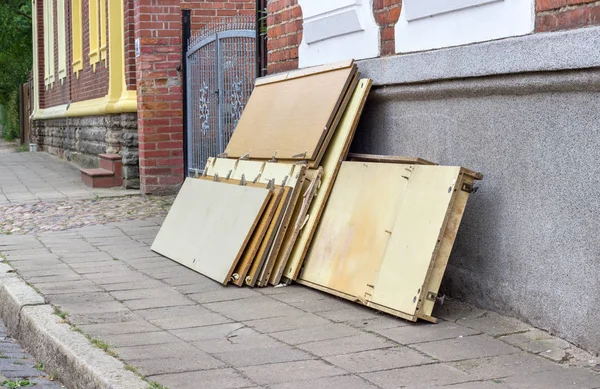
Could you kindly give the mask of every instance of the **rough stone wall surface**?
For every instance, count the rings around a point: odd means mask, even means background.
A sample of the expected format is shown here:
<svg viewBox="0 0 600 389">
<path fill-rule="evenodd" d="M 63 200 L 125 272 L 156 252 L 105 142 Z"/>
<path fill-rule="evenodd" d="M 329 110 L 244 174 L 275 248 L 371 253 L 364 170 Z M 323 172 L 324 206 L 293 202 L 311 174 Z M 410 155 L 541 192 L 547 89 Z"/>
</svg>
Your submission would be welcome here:
<svg viewBox="0 0 600 389">
<path fill-rule="evenodd" d="M 600 227 L 600 138 L 598 134 L 600 90 L 600 69 L 489 77 L 376 87 L 368 101 L 352 147 L 352 151 L 379 154 L 417 156 L 448 165 L 459 165 L 482 172 L 485 180 L 477 184 L 480 190 L 470 198 L 448 267 L 443 289 L 451 295 L 489 309 L 516 316 L 594 352 L 600 352 L 600 332 L 597 325 L 600 320 L 600 237 L 597 232 Z"/>
<path fill-rule="evenodd" d="M 99 167 L 99 162 L 98 154 L 109 153 L 121 154 L 123 158 L 123 176 L 126 188 L 139 188 L 138 148 L 137 139 L 137 119 L 136 114 L 116 114 L 118 115 L 66 118 L 34 121 L 32 127 L 32 141 L 38 144 L 38 150 L 47 152 L 70 160 L 84 167 Z"/>
</svg>

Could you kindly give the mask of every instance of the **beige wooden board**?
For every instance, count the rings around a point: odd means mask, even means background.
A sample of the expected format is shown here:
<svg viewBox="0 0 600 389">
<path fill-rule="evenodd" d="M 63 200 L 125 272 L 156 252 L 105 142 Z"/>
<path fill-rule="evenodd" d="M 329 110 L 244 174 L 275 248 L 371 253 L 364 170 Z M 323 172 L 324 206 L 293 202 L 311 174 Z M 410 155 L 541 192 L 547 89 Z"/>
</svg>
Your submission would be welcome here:
<svg viewBox="0 0 600 389">
<path fill-rule="evenodd" d="M 281 185 L 285 179 L 285 186 L 295 187 L 303 174 L 306 167 L 306 164 L 300 164 L 276 162 L 277 163 L 269 162 L 265 163 L 261 176 L 260 182 L 266 182 L 274 178 L 276 185 Z"/>
<path fill-rule="evenodd" d="M 320 147 L 316 158 L 308 163 L 309 167 L 312 168 L 318 167 L 326 151 L 338 125 L 339 125 L 347 107 L 349 102 L 353 95 L 357 85 L 359 81 L 358 75 L 355 75 L 353 78 L 340 106 L 334 117 L 334 119 L 331 125 L 332 131 L 328 131 Z"/>
<path fill-rule="evenodd" d="M 259 182 L 260 177 L 264 166 L 264 162 L 254 161 L 250 161 L 240 160 L 237 164 L 231 178 L 241 180 L 244 176 L 246 181 L 255 182 Z"/>
<path fill-rule="evenodd" d="M 290 280 L 295 280 L 301 268 L 303 260 L 315 231 L 321 214 L 324 208 L 341 163 L 347 154 L 373 81 L 369 79 L 361 79 L 358 84 L 325 154 L 321 165 L 323 169 L 322 183 L 316 197 L 313 201 L 309 210 L 310 217 L 297 239 L 287 263 L 283 276 Z"/>
<path fill-rule="evenodd" d="M 439 242 L 445 230 L 446 216 L 449 212 L 454 195 L 455 186 L 459 178 L 460 167 L 414 165 L 414 170 L 409 179 L 406 192 L 403 198 L 402 205 L 396 214 L 396 220 L 375 284 L 372 301 L 408 314 L 415 314 L 430 266 L 435 257 Z"/>
<path fill-rule="evenodd" d="M 459 167 L 426 166 L 357 162 L 344 162 L 339 174 L 307 256 L 298 282 L 341 296 L 410 320 L 420 317 L 432 321 L 431 313 L 436 298 L 427 301 L 428 292 L 437 294 L 469 193 L 460 190 L 464 177 Z"/>
<path fill-rule="evenodd" d="M 391 163 L 409 164 L 432 165 L 438 165 L 437 163 L 426 160 L 421 158 L 415 157 L 396 156 L 378 155 L 371 154 L 349 153 L 347 159 L 347 160 L 352 161 L 372 162 Z"/>
<path fill-rule="evenodd" d="M 212 176 L 218 175 L 219 177 L 223 178 L 232 176 L 239 160 L 223 158 L 210 157 L 207 161 L 205 169 L 205 175 Z"/>
<path fill-rule="evenodd" d="M 321 73 L 329 71 L 336 70 L 343 68 L 347 68 L 353 65 L 354 60 L 350 59 L 330 64 L 321 65 L 312 67 L 294 70 L 287 72 L 278 73 L 273 75 L 269 75 L 264 77 L 258 78 L 255 83 L 256 86 L 271 83 L 284 81 L 296 78 L 308 76 L 317 73 Z"/>
<path fill-rule="evenodd" d="M 451 206 L 451 210 L 448 216 L 447 224 L 433 263 L 427 279 L 424 285 L 426 285 L 421 292 L 419 308 L 419 316 L 426 315 L 431 316 L 433 311 L 437 296 L 453 246 L 464 212 L 469 195 L 467 191 L 457 190 Z M 473 177 L 463 173 L 454 188 L 461 188 L 463 183 L 473 184 Z M 435 294 L 432 298 L 428 298 L 428 291 Z"/>
<path fill-rule="evenodd" d="M 263 241 L 257 255 L 264 263 L 257 279 L 257 286 L 266 286 L 273 267 L 275 263 L 275 257 L 269 254 L 274 250 L 279 250 L 275 246 L 279 230 L 284 219 L 286 208 L 292 193 L 292 188 L 285 186 L 283 186 L 284 191 L 283 196 L 280 202 Z"/>
<path fill-rule="evenodd" d="M 268 159 L 276 155 L 280 159 L 305 159 L 314 160 L 324 139 L 331 127 L 334 117 L 352 78 L 356 72 L 356 66 L 349 67 L 273 83 L 262 84 L 255 87 L 225 151 L 229 158 L 238 158 L 248 154 L 250 159 Z"/>
<path fill-rule="evenodd" d="M 395 220 L 396 212 L 408 182 L 405 178 L 407 166 L 403 165 L 371 164 L 357 164 L 344 162 L 341 167 L 316 232 L 304 261 L 304 267 L 298 278 L 349 294 L 357 298 L 368 298 L 371 293 Z"/>
<path fill-rule="evenodd" d="M 259 251 L 265 238 L 268 239 L 266 235 L 268 231 L 276 211 L 282 198 L 284 191 L 283 187 L 278 187 L 274 192 L 269 201 L 264 212 L 253 233 L 239 262 L 235 269 L 234 277 L 232 282 L 236 285 L 241 286 L 243 285 L 247 276 L 255 277 L 256 270 L 254 265 L 257 261 Z"/>
<path fill-rule="evenodd" d="M 272 193 L 268 189 L 234 185 L 228 185 L 218 182 L 187 178 L 184 183 L 159 232 L 152 245 L 152 250 L 223 284 L 227 283 Z"/>
<path fill-rule="evenodd" d="M 275 260 L 275 264 L 268 282 L 273 285 L 278 285 L 282 277 L 298 236 L 304 227 L 309 217 L 308 212 L 314 198 L 320 185 L 323 168 L 307 170 L 304 180 L 302 184 L 301 195 L 302 200 L 296 204 L 294 208 L 290 208 L 291 214 L 290 224 L 286 230 L 279 252 Z"/>
</svg>

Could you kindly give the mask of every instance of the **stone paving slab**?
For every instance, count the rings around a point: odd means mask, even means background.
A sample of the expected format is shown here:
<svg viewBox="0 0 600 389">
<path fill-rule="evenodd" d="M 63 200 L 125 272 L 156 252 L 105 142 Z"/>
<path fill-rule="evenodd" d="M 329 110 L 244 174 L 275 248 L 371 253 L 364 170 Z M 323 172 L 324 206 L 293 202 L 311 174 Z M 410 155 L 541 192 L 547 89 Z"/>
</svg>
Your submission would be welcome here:
<svg viewBox="0 0 600 389">
<path fill-rule="evenodd" d="M 23 278 L 33 284 L 49 302 L 67 313 L 67 319 L 93 338 L 102 339 L 125 362 L 150 379 L 172 389 L 187 389 L 200 382 L 203 388 L 399 388 L 488 388 L 535 388 L 542 381 L 546 388 L 564 388 L 573 382 L 584 388 L 600 388 L 600 375 L 591 368 L 598 364 L 597 358 L 563 341 L 523 323 L 451 300 L 436 309 L 439 324 L 411 323 L 299 285 L 276 288 L 250 288 L 225 287 L 152 252 L 149 247 L 163 220 L 155 218 L 141 221 L 122 222 L 27 236 L 0 236 L 0 251 Z M 536 374 L 541 375 L 537 381 L 526 377 Z"/>
</svg>

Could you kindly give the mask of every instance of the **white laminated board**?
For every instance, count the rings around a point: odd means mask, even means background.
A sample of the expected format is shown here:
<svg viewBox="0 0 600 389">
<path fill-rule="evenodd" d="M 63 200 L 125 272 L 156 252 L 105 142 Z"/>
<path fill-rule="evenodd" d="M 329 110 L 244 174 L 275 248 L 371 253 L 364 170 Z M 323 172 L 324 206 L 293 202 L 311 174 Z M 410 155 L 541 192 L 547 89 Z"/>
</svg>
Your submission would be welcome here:
<svg viewBox="0 0 600 389">
<path fill-rule="evenodd" d="M 184 183 L 151 247 L 156 252 L 223 284 L 227 283 L 271 194 L 266 188 L 234 185 L 211 181 L 187 178 Z"/>
</svg>

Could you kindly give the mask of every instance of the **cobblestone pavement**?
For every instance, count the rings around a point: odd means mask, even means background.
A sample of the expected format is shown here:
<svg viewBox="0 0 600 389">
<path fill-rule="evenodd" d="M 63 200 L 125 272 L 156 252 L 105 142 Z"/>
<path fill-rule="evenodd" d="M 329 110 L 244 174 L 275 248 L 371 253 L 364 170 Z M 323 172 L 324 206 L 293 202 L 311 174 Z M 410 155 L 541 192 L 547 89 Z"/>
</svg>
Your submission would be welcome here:
<svg viewBox="0 0 600 389">
<path fill-rule="evenodd" d="M 65 201 L 42 201 L 33 203 L 17 204 L 0 204 L 0 234 L 24 234 L 45 231 L 55 231 L 125 220 L 145 219 L 150 217 L 165 216 L 175 196 L 154 197 L 126 196 L 124 197 L 115 197 Z"/>
<path fill-rule="evenodd" d="M 7 336 L 5 326 L 0 319 L 0 386 L 10 388 L 11 383 L 19 383 L 24 384 L 29 383 L 38 389 L 57 389 L 65 387 L 55 381 L 51 380 L 49 375 L 43 371 L 43 365 L 39 364 L 11 338 Z"/>
<path fill-rule="evenodd" d="M 91 199 L 98 197 L 121 196 L 140 193 L 135 190 L 125 190 L 121 188 L 100 189 L 89 188 L 82 183 L 79 170 L 75 165 L 43 152 L 32 153 L 28 152 L 0 152 L 0 205 L 44 201 Z M 3 150 L 9 149 L 4 145 Z"/>
<path fill-rule="evenodd" d="M 255 289 L 223 286 L 152 252 L 149 247 L 159 229 L 160 217 L 141 221 L 126 221 L 49 233 L 0 236 L 0 250 L 20 275 L 67 315 L 69 321 L 91 336 L 106 341 L 122 360 L 140 373 L 170 389 L 209 388 L 312 388 L 451 388 L 455 389 L 520 388 L 600 388 L 599 359 L 566 342 L 516 320 L 449 299 L 433 313 L 442 320 L 437 324 L 410 323 L 302 286 Z"/>
</svg>

